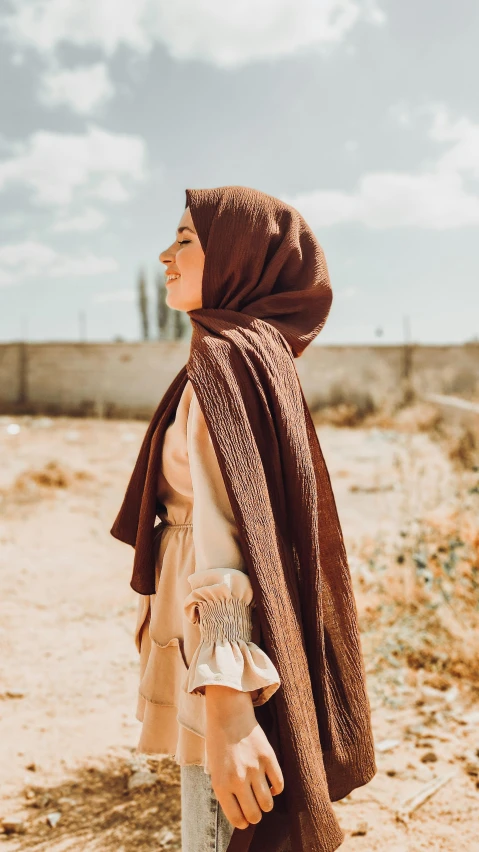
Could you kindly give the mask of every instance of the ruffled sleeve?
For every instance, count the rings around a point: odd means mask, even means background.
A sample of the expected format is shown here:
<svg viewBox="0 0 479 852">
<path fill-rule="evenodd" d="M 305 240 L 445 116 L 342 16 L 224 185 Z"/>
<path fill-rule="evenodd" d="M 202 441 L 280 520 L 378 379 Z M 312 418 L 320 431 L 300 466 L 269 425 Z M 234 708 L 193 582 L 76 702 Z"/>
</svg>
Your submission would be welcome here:
<svg viewBox="0 0 479 852">
<path fill-rule="evenodd" d="M 254 599 L 252 586 L 242 556 L 233 514 L 212 442 L 197 399 L 193 392 L 187 421 L 187 445 L 193 492 L 193 536 L 195 551 L 195 572 L 188 577 L 191 590 L 184 602 L 184 612 L 192 623 L 199 623 L 201 639 L 190 663 L 184 688 L 188 692 L 204 695 L 204 687 L 209 684 L 219 684 L 243 691 L 251 691 L 254 707 L 266 702 L 280 686 L 280 679 L 276 668 L 266 653 L 252 640 Z"/>
</svg>

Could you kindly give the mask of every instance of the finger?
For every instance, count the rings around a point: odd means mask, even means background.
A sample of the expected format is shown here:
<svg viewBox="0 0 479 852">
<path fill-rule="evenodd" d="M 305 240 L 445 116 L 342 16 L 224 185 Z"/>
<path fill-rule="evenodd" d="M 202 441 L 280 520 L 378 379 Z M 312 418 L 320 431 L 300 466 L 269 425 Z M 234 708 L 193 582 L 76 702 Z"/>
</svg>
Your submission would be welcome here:
<svg viewBox="0 0 479 852">
<path fill-rule="evenodd" d="M 235 795 L 231 793 L 225 793 L 220 795 L 216 794 L 218 800 L 228 821 L 237 828 L 244 829 L 248 827 L 249 823 L 242 810 Z"/>
<path fill-rule="evenodd" d="M 272 787 L 271 791 L 273 795 L 278 795 L 284 790 L 284 780 L 282 772 L 276 757 L 270 759 L 266 759 L 263 764 L 264 765 L 264 769 Z"/>
<path fill-rule="evenodd" d="M 264 770 L 260 770 L 256 777 L 252 778 L 251 783 L 253 793 L 262 811 L 267 812 L 272 810 L 274 806 L 274 803 L 268 780 L 264 774 Z"/>
<path fill-rule="evenodd" d="M 247 782 L 243 781 L 240 788 L 235 792 L 242 811 L 249 823 L 257 824 L 262 819 L 262 812 L 251 786 Z"/>
</svg>

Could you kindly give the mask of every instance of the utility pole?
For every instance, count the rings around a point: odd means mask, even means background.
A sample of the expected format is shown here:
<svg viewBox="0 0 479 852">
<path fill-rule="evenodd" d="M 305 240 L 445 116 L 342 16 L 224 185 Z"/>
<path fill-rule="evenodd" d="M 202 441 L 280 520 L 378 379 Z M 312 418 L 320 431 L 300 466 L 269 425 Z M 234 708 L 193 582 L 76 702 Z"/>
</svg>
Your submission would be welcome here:
<svg viewBox="0 0 479 852">
<path fill-rule="evenodd" d="M 166 301 L 167 290 L 165 283 L 165 274 L 161 272 L 157 274 L 156 285 L 157 309 L 157 332 L 159 340 L 166 338 L 169 321 L 170 309 Z"/>
<path fill-rule="evenodd" d="M 412 360 L 411 329 L 409 315 L 403 315 L 403 333 L 404 337 L 403 356 L 402 382 L 403 386 L 403 404 L 406 405 L 414 402 L 415 394 L 412 381 L 412 369 L 413 365 Z"/>
<path fill-rule="evenodd" d="M 143 340 L 148 340 L 149 336 L 148 300 L 145 274 L 141 269 L 138 279 L 138 289 L 139 307 L 140 313 L 142 334 Z"/>
<path fill-rule="evenodd" d="M 404 352 L 403 367 L 403 375 L 405 379 L 409 378 L 412 366 L 411 348 L 410 345 L 411 341 L 410 326 L 410 319 L 409 315 L 403 315 L 403 325 L 404 347 L 403 354 Z"/>
<path fill-rule="evenodd" d="M 86 342 L 86 313 L 83 311 L 79 311 L 78 317 L 79 325 L 79 338 L 81 342 Z"/>
<path fill-rule="evenodd" d="M 28 317 L 22 314 L 21 325 L 21 337 L 18 349 L 18 383 L 17 404 L 21 410 L 26 406 L 28 398 L 28 351 L 27 347 L 28 327 Z"/>
<path fill-rule="evenodd" d="M 22 315 L 21 322 L 21 326 L 20 337 L 22 341 L 26 342 L 26 341 L 28 337 L 28 318 L 26 315 Z"/>
</svg>

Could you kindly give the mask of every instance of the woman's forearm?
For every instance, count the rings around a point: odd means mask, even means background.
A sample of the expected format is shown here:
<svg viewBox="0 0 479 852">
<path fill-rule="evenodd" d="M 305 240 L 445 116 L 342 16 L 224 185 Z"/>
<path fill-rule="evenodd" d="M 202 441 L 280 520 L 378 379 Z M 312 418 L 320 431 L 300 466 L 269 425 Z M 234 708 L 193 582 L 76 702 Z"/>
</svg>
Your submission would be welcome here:
<svg viewBox="0 0 479 852">
<path fill-rule="evenodd" d="M 214 737 L 218 737 L 220 730 L 225 742 L 236 743 L 246 738 L 257 725 L 251 693 L 245 692 L 221 685 L 205 685 L 207 741 L 211 731 Z"/>
<path fill-rule="evenodd" d="M 253 705 L 253 695 L 257 695 L 257 689 L 254 693 L 241 691 L 227 686 L 214 684 L 207 684 L 205 688 L 206 710 L 207 716 L 213 719 L 219 718 L 224 719 L 231 716 L 235 717 L 246 712 L 254 712 Z"/>
</svg>

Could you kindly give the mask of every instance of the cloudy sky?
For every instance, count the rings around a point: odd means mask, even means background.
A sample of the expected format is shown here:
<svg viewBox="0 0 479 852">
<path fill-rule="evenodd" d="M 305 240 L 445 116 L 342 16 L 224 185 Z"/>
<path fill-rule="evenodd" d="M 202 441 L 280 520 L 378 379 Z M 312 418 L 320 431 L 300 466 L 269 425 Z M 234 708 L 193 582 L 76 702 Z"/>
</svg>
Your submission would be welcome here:
<svg viewBox="0 0 479 852">
<path fill-rule="evenodd" d="M 479 335 L 479 104 L 475 80 L 479 79 L 479 4 L 474 0 L 277 0 L 134 0 L 2 0 L 0 19 L 1 134 L 0 139 L 0 340 L 87 340 L 139 339 L 135 286 L 139 268 L 143 265 L 151 289 L 159 269 L 158 252 L 170 243 L 184 207 L 184 188 L 242 184 L 275 195 L 296 206 L 313 228 L 327 257 L 334 296 L 331 312 L 317 343 L 400 343 L 409 332 L 413 341 L 429 343 L 464 342 Z"/>
</svg>

